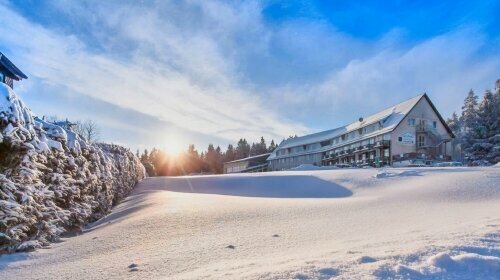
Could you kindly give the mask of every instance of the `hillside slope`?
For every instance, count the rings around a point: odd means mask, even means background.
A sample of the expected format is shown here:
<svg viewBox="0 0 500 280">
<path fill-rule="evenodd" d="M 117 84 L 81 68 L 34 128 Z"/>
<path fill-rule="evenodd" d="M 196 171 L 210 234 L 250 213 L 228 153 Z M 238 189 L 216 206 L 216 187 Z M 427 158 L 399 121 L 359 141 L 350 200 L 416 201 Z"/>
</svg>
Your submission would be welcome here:
<svg viewBox="0 0 500 280">
<path fill-rule="evenodd" d="M 138 159 L 127 149 L 116 145 L 104 144 L 89 144 L 70 128 L 47 122 L 36 117 L 15 93 L 6 84 L 0 83 L 0 253 L 27 250 L 41 247 L 57 240 L 58 236 L 68 230 L 78 229 L 87 223 L 103 216 L 145 176 L 144 168 Z"/>
<path fill-rule="evenodd" d="M 141 182 L 129 197 L 115 208 L 111 214 L 89 226 L 82 235 L 65 239 L 51 249 L 0 257 L 0 278 L 43 279 L 313 279 L 483 279 L 500 279 L 500 168 L 426 168 L 377 170 L 373 169 L 272 172 L 268 173 L 207 176 L 149 178 Z"/>
</svg>

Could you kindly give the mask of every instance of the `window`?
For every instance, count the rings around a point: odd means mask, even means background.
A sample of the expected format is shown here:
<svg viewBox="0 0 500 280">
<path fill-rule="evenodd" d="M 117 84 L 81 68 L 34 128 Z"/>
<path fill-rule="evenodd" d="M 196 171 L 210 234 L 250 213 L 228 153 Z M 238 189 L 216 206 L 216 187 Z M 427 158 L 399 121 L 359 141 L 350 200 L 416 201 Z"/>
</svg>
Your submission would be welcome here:
<svg viewBox="0 0 500 280">
<path fill-rule="evenodd" d="M 307 150 L 307 145 L 303 145 L 303 150 Z"/>
<path fill-rule="evenodd" d="M 411 126 L 415 126 L 415 119 L 414 118 L 410 118 L 409 120 L 408 118 L 408 125 Z"/>
<path fill-rule="evenodd" d="M 4 82 L 4 75 L 1 71 L 0 74 L 0 82 Z"/>
<path fill-rule="evenodd" d="M 432 124 L 434 129 L 438 128 L 437 127 L 437 122 L 435 121 L 434 120 Z"/>
<path fill-rule="evenodd" d="M 420 147 L 421 147 L 425 146 L 425 136 L 421 135 L 418 138 L 417 146 Z"/>
<path fill-rule="evenodd" d="M 401 142 L 402 142 L 402 137 L 398 137 L 398 141 Z"/>
<path fill-rule="evenodd" d="M 327 146 L 331 144 L 331 140 L 328 140 L 320 142 L 321 147 Z"/>
</svg>

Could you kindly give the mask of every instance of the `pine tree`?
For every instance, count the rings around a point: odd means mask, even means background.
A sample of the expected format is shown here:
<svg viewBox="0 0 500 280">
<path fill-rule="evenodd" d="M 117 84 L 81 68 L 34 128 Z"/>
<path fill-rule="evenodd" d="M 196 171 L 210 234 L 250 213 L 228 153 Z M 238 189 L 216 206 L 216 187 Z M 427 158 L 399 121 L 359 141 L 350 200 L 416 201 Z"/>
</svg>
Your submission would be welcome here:
<svg viewBox="0 0 500 280">
<path fill-rule="evenodd" d="M 271 142 L 268 148 L 268 152 L 271 153 L 276 149 L 276 145 L 274 141 L 275 140 L 271 140 Z"/>
<path fill-rule="evenodd" d="M 224 162 L 227 162 L 235 160 L 235 152 L 234 148 L 232 144 L 229 144 L 224 156 Z"/>
<path fill-rule="evenodd" d="M 259 151 L 258 145 L 256 143 L 252 143 L 249 154 L 249 156 L 254 156 L 258 154 L 258 149 Z"/>
<path fill-rule="evenodd" d="M 498 114 L 497 116 L 498 111 L 497 104 L 495 104 L 495 99 L 493 94 L 490 90 L 486 90 L 485 95 L 484 93 L 483 99 L 479 105 L 478 114 L 479 118 L 478 119 L 478 130 L 479 134 L 478 136 L 482 139 L 488 138 L 494 135 L 498 132 Z"/>
<path fill-rule="evenodd" d="M 478 118 L 478 101 L 477 103 L 478 97 L 471 88 L 467 96 L 464 100 L 464 104 L 462 107 L 462 114 L 460 118 L 460 121 L 462 125 L 463 134 L 464 142 L 464 148 L 466 149 L 472 146 L 474 138 L 477 138 Z"/>
<path fill-rule="evenodd" d="M 146 148 L 141 156 L 141 162 L 148 162 L 149 160 L 149 154 L 147 149 Z"/>
<path fill-rule="evenodd" d="M 461 123 L 456 112 L 453 112 L 453 113 L 450 119 L 449 117 L 446 122 L 447 122 L 447 124 L 452 131 L 454 135 L 458 138 L 461 133 Z"/>
<path fill-rule="evenodd" d="M 213 173 L 217 174 L 221 173 L 222 169 L 222 156 L 220 147 L 214 148 L 213 144 L 209 144 L 208 147 L 206 155 L 206 162 L 208 166 L 209 171 Z"/>
<path fill-rule="evenodd" d="M 262 154 L 267 153 L 267 147 L 264 137 L 261 137 L 260 144 L 259 142 L 259 147 L 258 154 Z"/>
<path fill-rule="evenodd" d="M 236 149 L 236 154 L 235 159 L 240 159 L 248 157 L 250 153 L 250 145 L 248 144 L 246 139 L 243 138 L 239 140 Z"/>
</svg>

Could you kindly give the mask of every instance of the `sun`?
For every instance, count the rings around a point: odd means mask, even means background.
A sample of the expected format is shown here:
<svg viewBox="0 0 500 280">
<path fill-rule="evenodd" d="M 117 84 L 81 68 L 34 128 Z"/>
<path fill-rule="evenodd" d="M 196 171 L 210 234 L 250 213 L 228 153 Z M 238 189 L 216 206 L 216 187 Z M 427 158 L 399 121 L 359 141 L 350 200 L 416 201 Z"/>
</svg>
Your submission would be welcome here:
<svg viewBox="0 0 500 280">
<path fill-rule="evenodd" d="M 174 138 L 170 139 L 168 139 L 165 145 L 165 150 L 169 155 L 173 156 L 177 156 L 184 152 L 185 148 L 178 139 Z"/>
</svg>

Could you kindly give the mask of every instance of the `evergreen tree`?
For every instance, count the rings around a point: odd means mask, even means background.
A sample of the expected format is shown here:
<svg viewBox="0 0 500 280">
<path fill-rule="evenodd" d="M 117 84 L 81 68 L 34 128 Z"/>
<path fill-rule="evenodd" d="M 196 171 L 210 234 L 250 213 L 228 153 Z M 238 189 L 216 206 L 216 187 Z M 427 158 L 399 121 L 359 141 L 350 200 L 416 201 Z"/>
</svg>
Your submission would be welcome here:
<svg viewBox="0 0 500 280">
<path fill-rule="evenodd" d="M 236 154 L 235 159 L 240 159 L 248 157 L 250 153 L 250 145 L 248 144 L 246 139 L 243 138 L 238 141 L 235 154 Z"/>
<path fill-rule="evenodd" d="M 461 133 L 461 124 L 457 114 L 454 111 L 450 119 L 449 117 L 446 122 L 447 122 L 447 124 L 455 135 L 458 138 Z"/>
<path fill-rule="evenodd" d="M 499 118 L 498 113 L 499 109 L 498 108 L 498 104 L 496 104 L 494 94 L 490 90 L 486 90 L 483 99 L 479 105 L 478 114 L 479 118 L 478 119 L 478 130 L 479 134 L 478 136 L 482 139 L 488 138 L 498 133 L 498 124 Z"/>
<path fill-rule="evenodd" d="M 480 104 L 477 101 L 478 97 L 471 90 L 465 99 L 462 114 L 460 118 L 461 130 L 462 134 L 460 134 L 463 151 L 465 151 L 465 158 L 468 164 L 475 165 L 494 164 L 500 161 L 500 130 L 499 126 L 500 112 L 500 80 L 496 80 L 494 93 L 489 90 L 486 91 Z"/>
<path fill-rule="evenodd" d="M 473 143 L 473 139 L 477 138 L 478 118 L 479 120 L 478 113 L 478 101 L 477 103 L 478 97 L 471 88 L 467 96 L 464 100 L 464 104 L 462 107 L 462 114 L 460 120 L 462 127 L 464 142 L 465 149 L 469 148 Z"/>
<path fill-rule="evenodd" d="M 268 148 L 268 152 L 271 153 L 275 150 L 277 146 L 276 145 L 274 141 L 275 140 L 271 140 L 271 142 Z"/>
<path fill-rule="evenodd" d="M 267 153 L 267 147 L 264 137 L 261 137 L 260 142 L 258 146 L 258 154 L 262 154 Z"/>
<path fill-rule="evenodd" d="M 217 146 L 215 150 L 215 156 L 216 154 L 214 168 L 216 174 L 220 174 L 223 173 L 223 155 L 220 146 Z"/>
<path fill-rule="evenodd" d="M 256 143 L 252 143 L 249 154 L 249 156 L 254 156 L 258 154 L 258 149 L 259 151 L 258 145 Z"/>
<path fill-rule="evenodd" d="M 224 162 L 227 162 L 235 160 L 235 152 L 234 148 L 232 144 L 229 144 L 224 156 Z"/>
<path fill-rule="evenodd" d="M 209 144 L 206 155 L 206 161 L 209 171 L 213 173 L 218 174 L 222 172 L 222 156 L 220 147 L 214 148 L 213 144 Z"/>
<path fill-rule="evenodd" d="M 141 156 L 141 162 L 148 162 L 149 160 L 149 154 L 147 149 L 146 148 Z"/>
<path fill-rule="evenodd" d="M 188 147 L 185 158 L 183 160 L 184 169 L 186 174 L 193 173 L 201 173 L 203 164 L 198 152 L 193 144 L 190 144 Z"/>
</svg>

